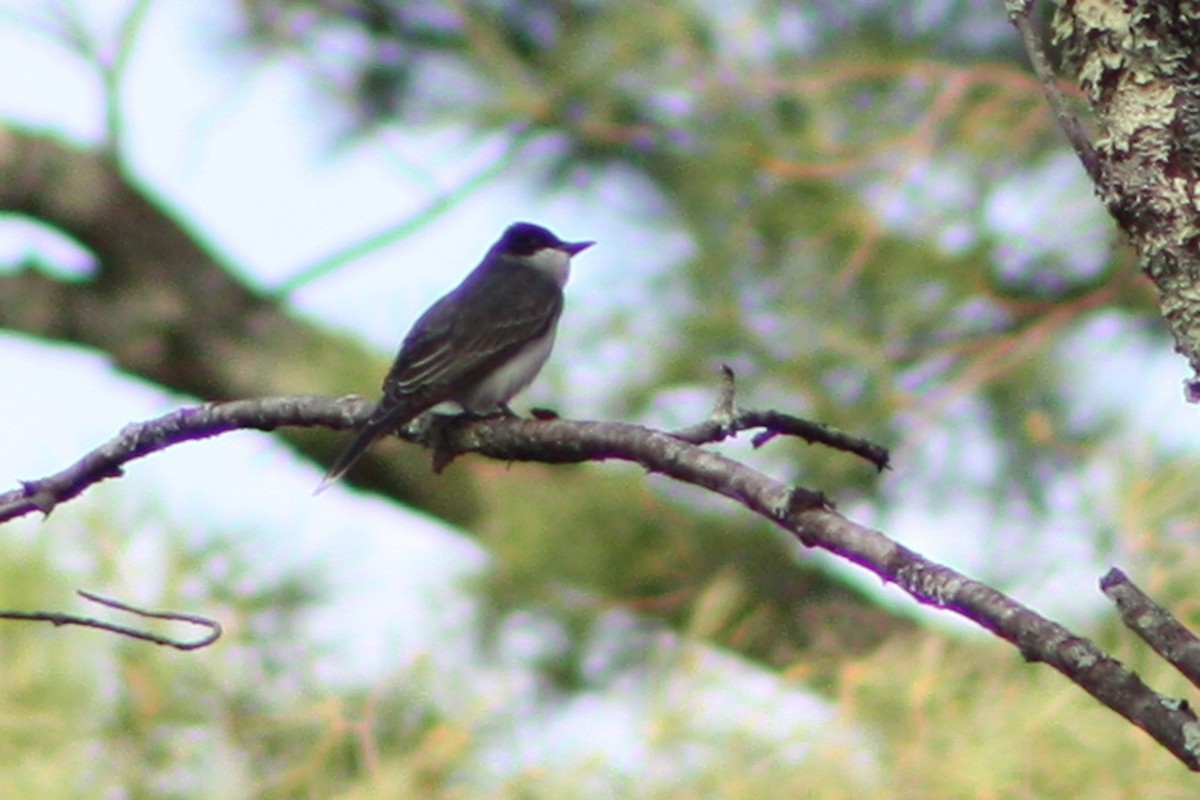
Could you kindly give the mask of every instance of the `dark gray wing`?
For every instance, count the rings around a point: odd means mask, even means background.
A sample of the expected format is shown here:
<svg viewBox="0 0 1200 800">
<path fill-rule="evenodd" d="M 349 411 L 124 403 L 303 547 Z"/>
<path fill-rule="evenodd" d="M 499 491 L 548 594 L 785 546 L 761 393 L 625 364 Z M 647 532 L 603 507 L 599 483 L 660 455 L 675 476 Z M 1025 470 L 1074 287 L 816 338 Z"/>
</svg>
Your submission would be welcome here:
<svg viewBox="0 0 1200 800">
<path fill-rule="evenodd" d="M 555 323 L 562 310 L 563 300 L 562 290 L 553 279 L 534 268 L 508 263 L 475 271 L 456 289 L 433 305 L 412 328 L 383 384 L 384 399 L 380 406 L 421 407 L 418 413 L 452 397 L 463 389 L 476 383 L 531 341 L 540 337 Z"/>
</svg>

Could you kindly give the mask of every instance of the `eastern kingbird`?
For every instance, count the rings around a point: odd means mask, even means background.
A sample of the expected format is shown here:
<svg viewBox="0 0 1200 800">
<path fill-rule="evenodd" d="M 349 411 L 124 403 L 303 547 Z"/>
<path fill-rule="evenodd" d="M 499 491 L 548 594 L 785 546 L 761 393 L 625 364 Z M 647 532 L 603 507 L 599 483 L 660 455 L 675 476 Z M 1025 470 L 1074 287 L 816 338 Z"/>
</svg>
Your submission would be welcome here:
<svg viewBox="0 0 1200 800">
<path fill-rule="evenodd" d="M 376 409 L 328 471 L 315 493 L 320 493 L 346 472 L 375 442 L 437 405 L 451 400 L 469 414 L 510 413 L 506 402 L 530 384 L 550 355 L 563 303 L 563 288 L 569 275 L 571 257 L 591 246 L 593 241 L 564 242 L 545 228 L 521 221 L 510 226 L 460 285 L 429 308 L 412 327 L 382 385 L 383 395 Z"/>
</svg>

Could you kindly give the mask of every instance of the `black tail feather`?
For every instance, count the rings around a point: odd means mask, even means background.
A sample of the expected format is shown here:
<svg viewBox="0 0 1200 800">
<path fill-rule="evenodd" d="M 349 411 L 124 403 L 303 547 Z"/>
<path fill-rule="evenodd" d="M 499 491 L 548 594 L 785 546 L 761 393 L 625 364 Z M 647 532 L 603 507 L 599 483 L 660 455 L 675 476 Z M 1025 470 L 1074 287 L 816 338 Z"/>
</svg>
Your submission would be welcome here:
<svg viewBox="0 0 1200 800">
<path fill-rule="evenodd" d="M 372 418 L 361 428 L 355 437 L 337 458 L 312 494 L 317 495 L 326 490 L 342 476 L 378 441 L 396 429 L 400 423 L 389 414 L 378 419 Z"/>
</svg>

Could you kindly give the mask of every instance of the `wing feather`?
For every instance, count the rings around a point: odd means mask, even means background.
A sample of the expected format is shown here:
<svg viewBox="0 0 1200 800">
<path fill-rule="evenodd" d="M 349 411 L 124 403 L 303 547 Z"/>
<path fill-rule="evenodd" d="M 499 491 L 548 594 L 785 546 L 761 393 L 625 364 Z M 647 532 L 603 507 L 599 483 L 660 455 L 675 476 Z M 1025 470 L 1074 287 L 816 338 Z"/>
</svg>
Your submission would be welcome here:
<svg viewBox="0 0 1200 800">
<path fill-rule="evenodd" d="M 420 395 L 423 410 L 451 398 L 458 391 L 477 382 L 531 341 L 545 333 L 556 321 L 562 309 L 562 290 L 553 280 L 534 268 L 507 264 L 502 267 L 473 272 L 459 287 L 433 305 L 418 321 L 405 341 L 383 384 L 385 397 L 404 406 Z"/>
</svg>

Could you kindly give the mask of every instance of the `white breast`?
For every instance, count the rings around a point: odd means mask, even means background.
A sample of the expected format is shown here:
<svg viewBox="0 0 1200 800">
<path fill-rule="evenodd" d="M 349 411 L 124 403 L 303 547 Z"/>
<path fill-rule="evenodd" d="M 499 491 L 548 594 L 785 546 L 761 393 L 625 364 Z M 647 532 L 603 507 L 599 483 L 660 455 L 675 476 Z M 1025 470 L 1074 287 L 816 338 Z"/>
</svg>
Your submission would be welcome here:
<svg viewBox="0 0 1200 800">
<path fill-rule="evenodd" d="M 531 342 L 507 362 L 495 370 L 480 383 L 453 399 L 466 410 L 482 414 L 494 412 L 499 404 L 505 403 L 529 385 L 540 371 L 551 353 L 555 337 L 555 326 L 551 326 L 550 330 L 540 338 Z"/>
</svg>

